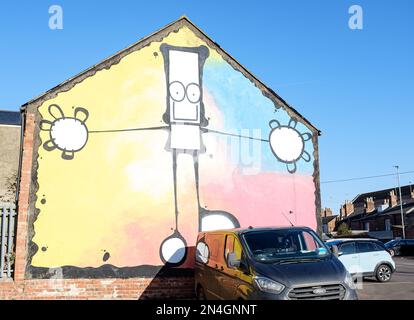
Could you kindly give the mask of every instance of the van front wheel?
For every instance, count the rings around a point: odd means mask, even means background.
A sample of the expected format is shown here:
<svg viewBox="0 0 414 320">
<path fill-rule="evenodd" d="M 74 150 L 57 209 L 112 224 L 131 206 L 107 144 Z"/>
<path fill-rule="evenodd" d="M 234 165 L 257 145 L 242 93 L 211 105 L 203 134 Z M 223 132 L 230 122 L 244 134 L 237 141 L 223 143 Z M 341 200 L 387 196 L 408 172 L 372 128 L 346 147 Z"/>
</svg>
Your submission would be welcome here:
<svg viewBox="0 0 414 320">
<path fill-rule="evenodd" d="M 391 268 L 387 265 L 385 264 L 378 266 L 376 273 L 376 277 L 379 282 L 386 282 L 390 281 L 392 272 Z"/>
</svg>

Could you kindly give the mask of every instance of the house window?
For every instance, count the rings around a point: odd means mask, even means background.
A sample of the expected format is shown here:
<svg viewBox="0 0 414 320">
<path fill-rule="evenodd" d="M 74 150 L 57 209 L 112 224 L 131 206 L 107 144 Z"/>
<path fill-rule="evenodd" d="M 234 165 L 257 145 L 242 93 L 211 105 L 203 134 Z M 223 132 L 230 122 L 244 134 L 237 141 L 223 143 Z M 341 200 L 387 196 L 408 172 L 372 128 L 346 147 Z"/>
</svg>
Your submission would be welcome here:
<svg viewBox="0 0 414 320">
<path fill-rule="evenodd" d="M 363 228 L 367 231 L 370 231 L 370 226 L 369 222 L 365 222 L 364 226 L 365 224 L 365 228 Z"/>
<path fill-rule="evenodd" d="M 385 230 L 387 231 L 391 231 L 391 223 L 390 219 L 386 219 L 385 222 Z"/>
</svg>

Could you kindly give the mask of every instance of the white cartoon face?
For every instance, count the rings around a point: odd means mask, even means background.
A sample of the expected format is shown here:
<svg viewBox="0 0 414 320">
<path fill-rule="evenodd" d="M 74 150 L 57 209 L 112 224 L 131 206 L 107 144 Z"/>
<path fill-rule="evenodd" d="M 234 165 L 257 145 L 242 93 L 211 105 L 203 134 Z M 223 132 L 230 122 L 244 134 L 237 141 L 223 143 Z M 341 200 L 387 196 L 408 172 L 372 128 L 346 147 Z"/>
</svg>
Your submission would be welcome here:
<svg viewBox="0 0 414 320">
<path fill-rule="evenodd" d="M 169 78 L 168 91 L 170 107 L 170 116 L 171 122 L 181 122 L 200 123 L 200 112 L 201 90 L 199 81 L 200 77 L 199 62 L 199 54 L 195 52 L 190 52 L 175 50 L 169 50 Z"/>
<path fill-rule="evenodd" d="M 50 134 L 52 139 L 59 149 L 63 149 L 69 151 L 77 151 L 83 148 L 87 141 L 88 133 L 85 124 L 79 120 L 74 118 L 61 118 L 54 122 L 51 128 Z"/>
<path fill-rule="evenodd" d="M 301 133 L 296 129 L 297 121 L 292 118 L 287 126 L 281 124 L 276 120 L 272 120 L 269 124 L 271 131 L 269 137 L 270 146 L 273 153 L 279 161 L 287 164 L 287 170 L 291 173 L 296 172 L 296 162 L 301 159 L 307 162 L 311 160 L 309 153 L 305 151 L 305 141 L 310 140 L 312 135 L 308 133 Z"/>
<path fill-rule="evenodd" d="M 43 144 L 43 146 L 46 150 L 51 151 L 57 149 L 62 151 L 62 158 L 68 160 L 74 159 L 74 153 L 81 150 L 86 145 L 88 138 L 88 130 L 85 123 L 89 115 L 88 111 L 83 108 L 76 108 L 74 112 L 74 117 L 65 117 L 65 116 L 61 108 L 55 104 L 51 104 L 48 109 L 50 115 L 55 119 L 53 122 L 46 120 L 41 120 L 40 125 L 41 130 L 49 132 L 50 139 Z"/>
</svg>

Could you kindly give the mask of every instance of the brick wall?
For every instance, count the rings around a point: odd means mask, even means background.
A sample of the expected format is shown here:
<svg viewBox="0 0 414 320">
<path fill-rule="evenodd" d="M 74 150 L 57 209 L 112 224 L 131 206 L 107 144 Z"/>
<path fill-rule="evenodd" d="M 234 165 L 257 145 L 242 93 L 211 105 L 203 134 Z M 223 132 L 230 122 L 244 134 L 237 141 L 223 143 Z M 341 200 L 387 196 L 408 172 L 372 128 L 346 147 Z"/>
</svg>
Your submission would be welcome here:
<svg viewBox="0 0 414 320">
<path fill-rule="evenodd" d="M 194 296 L 194 277 L 185 277 L 173 278 L 169 278 L 157 278 L 153 279 L 149 278 L 113 279 L 64 279 L 30 280 L 17 281 L 9 280 L 0 280 L 0 300 L 13 299 L 29 299 L 34 300 L 43 299 L 54 300 L 69 299 L 73 300 L 86 299 L 162 299 L 192 299 Z"/>
<path fill-rule="evenodd" d="M 194 277 L 166 277 L 144 278 L 114 279 L 25 279 L 25 273 L 28 249 L 28 223 L 30 188 L 32 176 L 32 167 L 35 125 L 35 118 L 33 114 L 27 114 L 23 145 L 20 191 L 18 205 L 18 213 L 16 237 L 16 251 L 14 279 L 0 279 L 0 300 L 11 299 L 49 299 L 53 300 L 60 299 L 158 299 L 162 298 L 169 299 L 190 299 L 194 297 Z"/>
</svg>

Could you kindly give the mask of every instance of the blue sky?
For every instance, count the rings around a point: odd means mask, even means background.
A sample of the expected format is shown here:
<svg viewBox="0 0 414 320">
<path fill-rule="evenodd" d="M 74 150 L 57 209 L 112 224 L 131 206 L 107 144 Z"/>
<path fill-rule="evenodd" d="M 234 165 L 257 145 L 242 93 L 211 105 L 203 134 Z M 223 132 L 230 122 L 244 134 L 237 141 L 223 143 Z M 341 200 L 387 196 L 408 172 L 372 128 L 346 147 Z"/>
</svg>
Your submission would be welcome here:
<svg viewBox="0 0 414 320">
<path fill-rule="evenodd" d="M 261 80 L 277 92 L 323 132 L 320 138 L 321 181 L 355 177 L 376 175 L 394 172 L 393 165 L 399 164 L 402 171 L 414 170 L 411 126 L 414 120 L 414 60 L 414 18 L 414 2 L 410 0 L 387 1 L 383 0 L 246 1 L 172 1 L 119 1 L 110 3 L 99 1 L 38 1 L 0 2 L 0 109 L 17 110 L 20 105 L 185 14 L 195 23 Z M 336 212 L 344 199 L 352 199 L 357 193 L 395 186 L 395 177 L 382 178 L 321 185 L 323 205 L 332 207 Z M 348 8 L 354 4 L 360 4 L 364 11 L 364 30 L 348 29 Z M 48 29 L 49 5 L 60 4 L 63 9 L 63 30 Z M 401 176 L 403 184 L 414 181 L 414 173 Z"/>
</svg>

